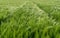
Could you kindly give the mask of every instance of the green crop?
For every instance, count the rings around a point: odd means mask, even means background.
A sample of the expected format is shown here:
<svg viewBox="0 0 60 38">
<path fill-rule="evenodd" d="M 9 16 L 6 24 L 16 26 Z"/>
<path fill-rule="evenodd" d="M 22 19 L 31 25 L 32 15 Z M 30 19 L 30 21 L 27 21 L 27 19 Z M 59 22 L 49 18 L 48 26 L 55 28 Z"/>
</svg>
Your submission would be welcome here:
<svg viewBox="0 0 60 38">
<path fill-rule="evenodd" d="M 1 1 L 0 4 L 0 38 L 60 38 L 60 8 L 59 4 L 60 6 L 60 1 L 58 0 L 57 1 L 55 0 L 51 1 L 53 0 L 49 1 L 47 0 L 43 1 L 45 0 L 36 0 L 38 1 L 33 0 L 29 1 L 30 0 L 23 0 L 25 1 L 21 0 L 15 1 L 17 0 L 13 1 L 15 0 L 9 0 L 9 2 L 6 1 L 8 0 L 5 1 Z"/>
</svg>

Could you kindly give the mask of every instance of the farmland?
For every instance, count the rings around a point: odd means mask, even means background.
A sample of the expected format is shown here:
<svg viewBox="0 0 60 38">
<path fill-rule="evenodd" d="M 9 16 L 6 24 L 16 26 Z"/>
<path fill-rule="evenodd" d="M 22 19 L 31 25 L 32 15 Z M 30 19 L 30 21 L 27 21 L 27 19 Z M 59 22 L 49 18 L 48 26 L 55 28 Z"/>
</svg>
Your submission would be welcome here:
<svg viewBox="0 0 60 38">
<path fill-rule="evenodd" d="M 0 0 L 0 38 L 60 38 L 60 0 Z"/>
</svg>

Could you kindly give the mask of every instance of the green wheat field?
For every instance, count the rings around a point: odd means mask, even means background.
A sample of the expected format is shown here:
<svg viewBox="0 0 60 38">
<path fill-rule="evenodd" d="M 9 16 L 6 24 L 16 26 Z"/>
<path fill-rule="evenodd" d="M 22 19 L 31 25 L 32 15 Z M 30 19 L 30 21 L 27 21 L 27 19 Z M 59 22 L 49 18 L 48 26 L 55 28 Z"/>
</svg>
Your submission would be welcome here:
<svg viewBox="0 0 60 38">
<path fill-rule="evenodd" d="M 60 38 L 60 0 L 0 0 L 0 38 Z"/>
</svg>

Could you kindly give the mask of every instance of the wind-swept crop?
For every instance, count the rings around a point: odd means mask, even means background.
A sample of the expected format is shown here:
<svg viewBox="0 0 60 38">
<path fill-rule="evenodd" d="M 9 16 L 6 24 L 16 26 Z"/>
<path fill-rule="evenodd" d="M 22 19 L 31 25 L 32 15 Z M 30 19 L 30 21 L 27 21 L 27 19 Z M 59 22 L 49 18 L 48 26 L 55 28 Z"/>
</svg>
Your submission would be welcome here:
<svg viewBox="0 0 60 38">
<path fill-rule="evenodd" d="M 46 5 L 45 6 L 43 2 L 43 5 L 40 5 L 40 3 L 32 2 L 33 1 L 28 1 L 23 4 L 19 6 L 14 7 L 16 6 L 12 6 L 0 7 L 0 38 L 60 38 L 60 8 L 59 10 L 60 7 L 56 6 Z"/>
</svg>

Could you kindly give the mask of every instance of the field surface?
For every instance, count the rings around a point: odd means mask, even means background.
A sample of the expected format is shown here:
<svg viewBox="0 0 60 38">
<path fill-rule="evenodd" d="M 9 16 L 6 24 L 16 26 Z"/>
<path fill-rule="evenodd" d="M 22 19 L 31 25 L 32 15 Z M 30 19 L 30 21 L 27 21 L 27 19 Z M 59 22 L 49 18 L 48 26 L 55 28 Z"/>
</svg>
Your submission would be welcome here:
<svg viewBox="0 0 60 38">
<path fill-rule="evenodd" d="M 0 38 L 60 38 L 60 0 L 0 0 Z"/>
</svg>

